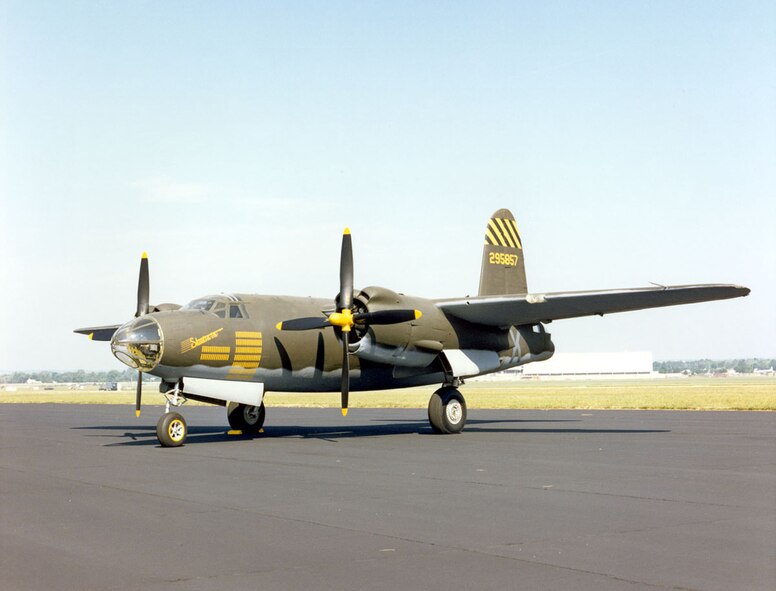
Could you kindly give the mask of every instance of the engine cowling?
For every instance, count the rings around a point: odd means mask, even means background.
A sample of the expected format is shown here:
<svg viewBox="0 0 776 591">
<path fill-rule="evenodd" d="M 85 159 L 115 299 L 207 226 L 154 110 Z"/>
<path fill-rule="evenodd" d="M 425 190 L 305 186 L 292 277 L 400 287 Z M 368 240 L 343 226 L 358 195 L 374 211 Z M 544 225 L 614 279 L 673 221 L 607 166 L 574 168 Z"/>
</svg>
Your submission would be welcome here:
<svg viewBox="0 0 776 591">
<path fill-rule="evenodd" d="M 355 338 L 351 344 L 351 352 L 361 359 L 403 367 L 425 367 L 433 361 L 453 335 L 452 328 L 443 313 L 431 302 L 427 300 L 395 292 L 386 288 L 371 286 L 360 291 L 354 301 L 357 312 L 370 312 L 393 309 L 415 309 L 421 312 L 420 318 L 407 322 L 389 325 L 373 325 L 369 327 L 354 327 Z"/>
</svg>

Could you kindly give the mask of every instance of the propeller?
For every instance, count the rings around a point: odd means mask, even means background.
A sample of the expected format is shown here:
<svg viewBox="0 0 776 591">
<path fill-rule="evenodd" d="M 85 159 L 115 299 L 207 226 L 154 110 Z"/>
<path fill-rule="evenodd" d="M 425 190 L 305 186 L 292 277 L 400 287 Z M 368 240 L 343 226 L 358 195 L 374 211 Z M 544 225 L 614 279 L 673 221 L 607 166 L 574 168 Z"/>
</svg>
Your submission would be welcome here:
<svg viewBox="0 0 776 591">
<path fill-rule="evenodd" d="M 277 324 L 277 329 L 285 331 L 301 331 L 337 327 L 341 330 L 343 351 L 341 386 L 341 405 L 343 417 L 347 415 L 350 383 L 349 379 L 350 369 L 349 355 L 350 333 L 354 326 L 384 325 L 401 323 L 420 318 L 422 312 L 412 309 L 381 310 L 373 312 L 354 312 L 353 292 L 354 288 L 354 274 L 352 240 L 349 228 L 344 229 L 342 240 L 340 263 L 340 289 L 336 302 L 338 310 L 325 316 L 291 319 Z"/>
<path fill-rule="evenodd" d="M 354 271 L 352 247 L 352 239 L 349 228 L 345 228 L 342 239 L 340 263 L 340 289 L 338 301 L 341 307 L 340 316 L 330 315 L 328 320 L 342 329 L 343 355 L 341 385 L 341 408 L 343 417 L 347 415 L 348 409 L 350 364 L 349 359 L 349 334 L 354 322 L 352 316 L 354 280 Z"/>
<path fill-rule="evenodd" d="M 139 317 L 148 313 L 149 309 L 149 269 L 147 252 L 142 253 L 139 275 L 137 295 L 137 305 L 135 317 Z M 139 417 L 141 410 L 142 384 L 142 372 L 138 370 L 138 375 L 136 391 L 136 416 Z"/>
<path fill-rule="evenodd" d="M 142 372 L 138 371 L 138 376 L 136 392 L 136 416 L 139 417 L 141 410 L 142 385 Z"/>
<path fill-rule="evenodd" d="M 134 317 L 139 317 L 148 313 L 149 307 L 149 270 L 147 253 L 143 252 L 141 259 L 140 271 L 139 273 L 137 297 L 137 309 Z"/>
</svg>

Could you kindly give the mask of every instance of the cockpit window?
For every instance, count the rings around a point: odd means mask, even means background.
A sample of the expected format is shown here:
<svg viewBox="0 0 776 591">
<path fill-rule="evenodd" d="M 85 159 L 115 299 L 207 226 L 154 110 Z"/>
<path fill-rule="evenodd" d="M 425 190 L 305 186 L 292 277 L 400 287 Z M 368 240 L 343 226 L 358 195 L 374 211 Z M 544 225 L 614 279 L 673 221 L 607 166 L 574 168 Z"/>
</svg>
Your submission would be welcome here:
<svg viewBox="0 0 776 591">
<path fill-rule="evenodd" d="M 183 309 L 192 310 L 209 311 L 213 306 L 215 304 L 215 300 L 211 299 L 198 299 L 190 302 L 181 308 Z"/>
<path fill-rule="evenodd" d="M 247 319 L 249 317 L 243 304 L 238 301 L 234 296 L 208 296 L 193 300 L 180 309 L 209 312 L 221 318 Z"/>
</svg>

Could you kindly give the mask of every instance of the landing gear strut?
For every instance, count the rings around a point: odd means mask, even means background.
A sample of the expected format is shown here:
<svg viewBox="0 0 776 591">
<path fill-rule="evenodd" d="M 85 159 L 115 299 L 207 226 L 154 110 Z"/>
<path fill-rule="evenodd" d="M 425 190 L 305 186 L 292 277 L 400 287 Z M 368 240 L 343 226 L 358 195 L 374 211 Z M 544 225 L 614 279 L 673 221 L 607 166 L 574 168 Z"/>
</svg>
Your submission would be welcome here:
<svg viewBox="0 0 776 591">
<path fill-rule="evenodd" d="M 259 433 L 263 425 L 265 418 L 265 407 L 263 401 L 260 406 L 251 406 L 243 404 L 230 403 L 227 409 L 227 414 L 229 423 L 232 429 L 239 431 L 246 435 L 255 435 Z"/>
<path fill-rule="evenodd" d="M 434 392 L 429 401 L 428 412 L 429 421 L 434 432 L 438 433 L 449 434 L 458 433 L 463 430 L 466 420 L 467 413 L 465 400 L 462 394 L 453 386 L 445 386 Z"/>
<path fill-rule="evenodd" d="M 183 416 L 176 412 L 171 412 L 171 407 L 177 408 L 183 405 L 187 401 L 181 391 L 181 385 L 179 381 L 168 391 L 163 391 L 167 400 L 164 414 L 160 418 L 157 424 L 156 429 L 157 437 L 160 444 L 164 447 L 177 447 L 182 445 L 186 438 L 188 430 L 186 422 Z"/>
</svg>

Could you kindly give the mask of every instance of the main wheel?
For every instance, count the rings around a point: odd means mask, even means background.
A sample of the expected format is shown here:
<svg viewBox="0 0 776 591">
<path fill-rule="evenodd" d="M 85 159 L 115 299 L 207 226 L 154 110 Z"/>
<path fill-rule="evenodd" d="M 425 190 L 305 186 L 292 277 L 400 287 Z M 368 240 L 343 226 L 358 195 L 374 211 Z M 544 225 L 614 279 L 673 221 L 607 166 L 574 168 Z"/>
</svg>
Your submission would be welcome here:
<svg viewBox="0 0 776 591">
<path fill-rule="evenodd" d="M 465 400 L 461 393 L 454 387 L 444 387 L 434 392 L 429 402 L 428 411 L 429 421 L 433 430 L 438 433 L 450 434 L 462 432 L 465 424 L 467 413 Z"/>
<path fill-rule="evenodd" d="M 263 401 L 260 406 L 252 406 L 241 404 L 230 404 L 227 410 L 228 421 L 232 429 L 241 431 L 245 434 L 257 434 L 261 429 L 264 423 L 265 417 L 265 407 Z"/>
<path fill-rule="evenodd" d="M 161 416 L 157 424 L 156 430 L 158 439 L 160 444 L 165 447 L 175 447 L 180 446 L 184 443 L 187 433 L 187 427 L 184 417 L 178 413 L 170 412 Z"/>
</svg>

